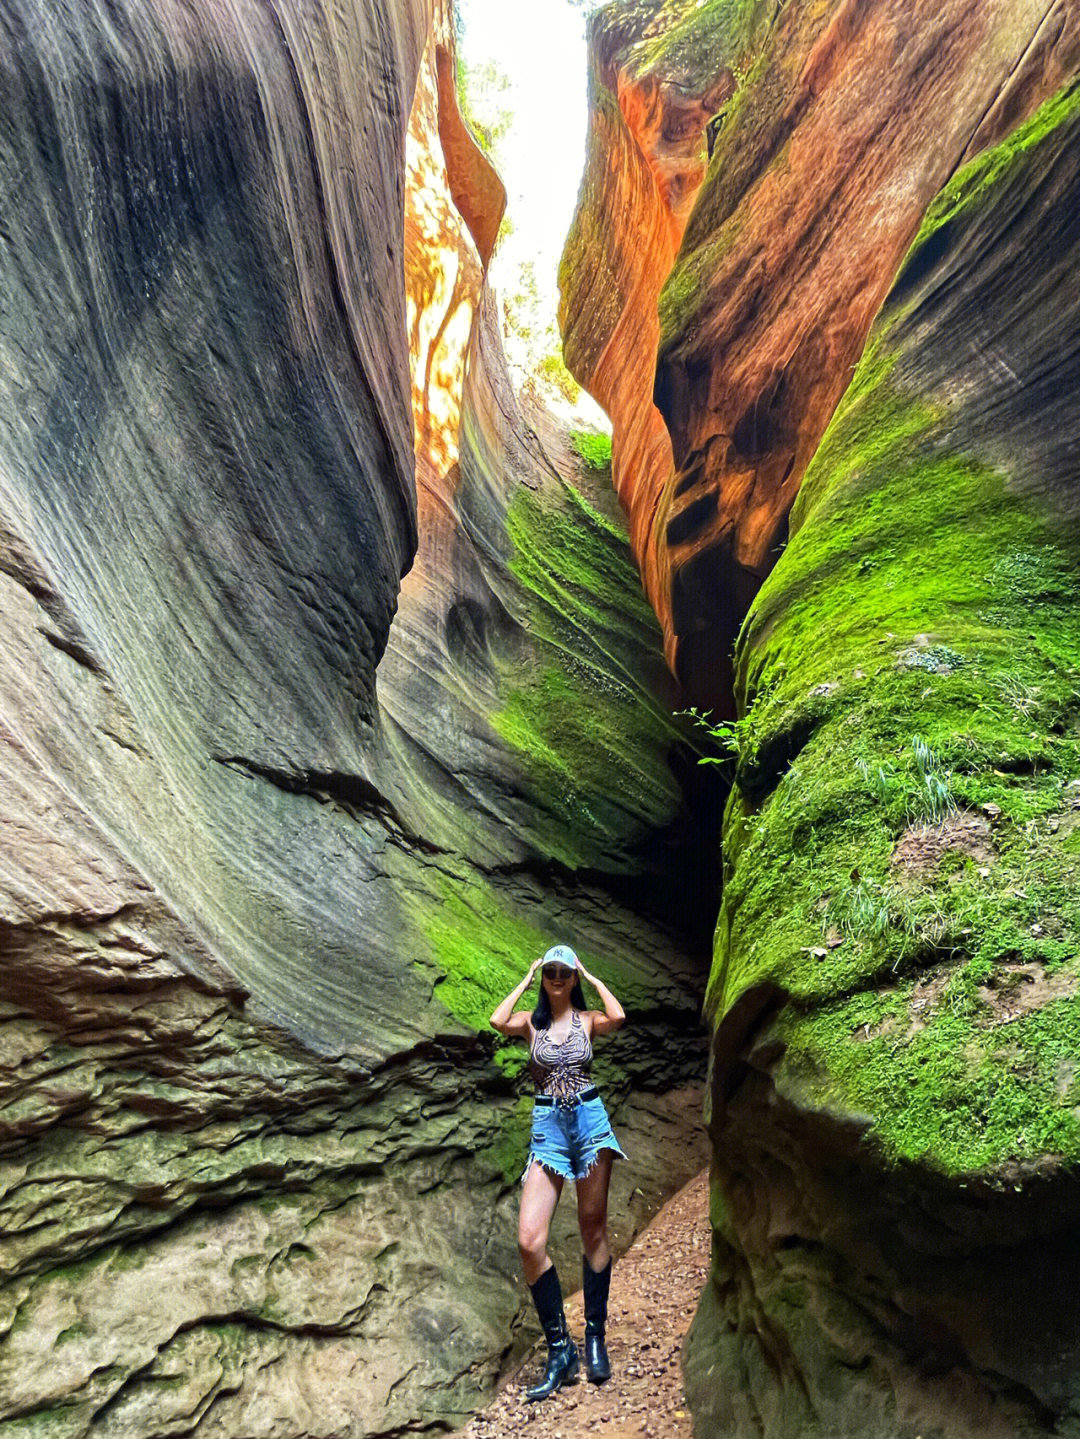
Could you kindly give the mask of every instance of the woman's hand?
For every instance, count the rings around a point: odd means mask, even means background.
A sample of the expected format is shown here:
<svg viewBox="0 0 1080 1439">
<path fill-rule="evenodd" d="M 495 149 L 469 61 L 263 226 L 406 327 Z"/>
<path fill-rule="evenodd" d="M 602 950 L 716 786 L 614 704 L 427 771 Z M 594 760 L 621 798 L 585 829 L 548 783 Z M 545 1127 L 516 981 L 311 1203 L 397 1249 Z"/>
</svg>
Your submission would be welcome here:
<svg viewBox="0 0 1080 1439">
<path fill-rule="evenodd" d="M 528 1038 L 530 1030 L 529 1011 L 514 1012 L 514 1006 L 522 996 L 531 983 L 537 968 L 542 962 L 542 958 L 537 958 L 532 964 L 526 976 L 496 1008 L 488 1022 L 503 1035 Z"/>
<path fill-rule="evenodd" d="M 586 980 L 594 987 L 604 1006 L 603 1014 L 591 1010 L 593 1017 L 591 1034 L 594 1036 L 614 1032 L 625 1022 L 625 1011 L 609 989 L 586 969 L 579 958 L 578 966 L 581 977 Z"/>
</svg>

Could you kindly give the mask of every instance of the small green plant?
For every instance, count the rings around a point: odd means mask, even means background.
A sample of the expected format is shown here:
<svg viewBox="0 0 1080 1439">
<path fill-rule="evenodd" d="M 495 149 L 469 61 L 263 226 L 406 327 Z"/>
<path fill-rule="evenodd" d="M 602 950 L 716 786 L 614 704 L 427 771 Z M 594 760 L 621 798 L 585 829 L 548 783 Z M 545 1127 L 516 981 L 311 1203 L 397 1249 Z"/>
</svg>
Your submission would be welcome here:
<svg viewBox="0 0 1080 1439">
<path fill-rule="evenodd" d="M 1025 683 L 1019 676 L 1006 672 L 996 677 L 995 686 L 1005 703 L 1022 716 L 1029 718 L 1034 714 L 1038 706 L 1039 686 Z"/>
<path fill-rule="evenodd" d="M 892 922 L 892 914 L 888 896 L 881 886 L 861 878 L 856 878 L 851 886 L 830 900 L 825 912 L 825 929 L 833 926 L 848 938 L 878 938 L 887 932 Z"/>
<path fill-rule="evenodd" d="M 912 750 L 919 777 L 914 801 L 909 807 L 909 823 L 928 820 L 933 823 L 940 823 L 947 814 L 957 809 L 949 788 L 947 777 L 938 772 L 938 760 L 927 742 L 922 736 L 917 735 L 912 737 Z"/>
<path fill-rule="evenodd" d="M 713 721 L 711 711 L 702 711 L 695 706 L 676 713 L 681 716 L 689 718 L 700 728 L 724 751 L 725 755 L 703 755 L 698 758 L 698 764 L 728 764 L 733 758 L 736 762 L 745 755 L 747 747 L 747 717 L 733 721 Z"/>
<path fill-rule="evenodd" d="M 872 766 L 864 757 L 856 757 L 855 766 L 865 783 L 872 797 L 881 805 L 886 805 L 895 796 L 898 786 L 894 767 L 889 763 Z"/>
</svg>

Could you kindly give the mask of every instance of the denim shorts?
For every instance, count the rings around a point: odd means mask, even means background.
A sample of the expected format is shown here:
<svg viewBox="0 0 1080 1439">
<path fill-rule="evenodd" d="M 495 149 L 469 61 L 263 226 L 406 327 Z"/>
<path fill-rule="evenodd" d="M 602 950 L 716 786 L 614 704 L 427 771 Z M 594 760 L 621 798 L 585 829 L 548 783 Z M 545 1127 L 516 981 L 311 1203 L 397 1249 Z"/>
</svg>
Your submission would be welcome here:
<svg viewBox="0 0 1080 1439">
<path fill-rule="evenodd" d="M 627 1158 L 614 1134 L 602 1099 L 598 1095 L 565 1109 L 556 1104 L 546 1105 L 534 1104 L 529 1155 L 521 1179 L 522 1184 L 534 1159 L 545 1168 L 566 1179 L 578 1180 L 585 1177 L 594 1164 L 600 1151 L 609 1148 L 619 1157 Z"/>
</svg>

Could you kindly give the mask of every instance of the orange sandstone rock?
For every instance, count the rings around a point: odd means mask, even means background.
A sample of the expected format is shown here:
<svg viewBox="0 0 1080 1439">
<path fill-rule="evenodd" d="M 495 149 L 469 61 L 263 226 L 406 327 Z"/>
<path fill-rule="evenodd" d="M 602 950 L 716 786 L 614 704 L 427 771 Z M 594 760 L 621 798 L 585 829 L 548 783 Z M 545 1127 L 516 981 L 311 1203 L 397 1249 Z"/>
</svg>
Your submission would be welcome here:
<svg viewBox="0 0 1080 1439">
<path fill-rule="evenodd" d="M 629 523 L 631 542 L 657 613 L 668 582 L 666 557 L 649 550 L 649 537 L 655 527 L 657 502 L 672 471 L 671 447 L 664 421 L 651 400 L 659 330 L 656 300 L 674 259 L 706 166 L 705 126 L 710 116 L 736 88 L 732 71 L 723 67 L 693 94 L 656 73 L 636 73 L 628 51 L 640 33 L 632 18 L 604 14 L 595 20 L 591 29 L 590 116 L 587 159 L 581 194 L 560 271 L 560 320 L 567 367 L 609 413 L 613 426 L 613 479 Z"/>
<path fill-rule="evenodd" d="M 711 695 L 728 690 L 730 647 L 751 598 L 784 542 L 788 512 L 808 463 L 862 350 L 869 327 L 932 196 L 963 160 L 1000 136 L 1059 85 L 1075 65 L 1079 42 L 1077 4 L 1035 5 L 1018 0 L 851 3 L 789 4 L 780 12 L 759 72 L 736 99 L 661 303 L 663 326 L 655 396 L 670 428 L 676 467 L 654 502 L 655 521 L 644 548 L 645 572 L 670 575 L 658 601 L 677 672 L 694 692 Z"/>
<path fill-rule="evenodd" d="M 1007 132 L 1073 71 L 1080 46 L 1076 0 L 1045 5 L 1023 0 L 791 0 L 768 15 L 751 6 L 741 32 L 722 17 L 669 5 L 594 24 L 590 149 L 579 207 L 564 258 L 562 319 L 568 365 L 613 417 L 613 471 L 647 592 L 664 627 L 666 656 L 691 697 L 730 710 L 730 650 L 742 617 L 785 539 L 786 517 L 804 470 L 847 383 L 875 314 L 932 196 L 960 163 Z M 690 23 L 700 13 L 699 60 L 694 99 L 652 30 Z M 704 183 L 706 131 L 716 142 Z M 660 328 L 654 392 L 648 378 Z"/>
</svg>

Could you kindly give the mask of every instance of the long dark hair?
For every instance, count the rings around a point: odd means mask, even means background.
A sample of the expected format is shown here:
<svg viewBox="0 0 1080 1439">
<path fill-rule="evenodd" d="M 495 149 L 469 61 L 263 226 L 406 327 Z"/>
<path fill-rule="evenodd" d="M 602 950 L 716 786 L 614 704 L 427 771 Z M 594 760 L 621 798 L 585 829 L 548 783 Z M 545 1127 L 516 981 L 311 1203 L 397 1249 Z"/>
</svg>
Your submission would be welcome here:
<svg viewBox="0 0 1080 1439">
<path fill-rule="evenodd" d="M 541 978 L 539 999 L 532 1013 L 531 1018 L 534 1029 L 543 1030 L 549 1028 L 552 1021 L 552 1013 L 549 995 L 544 987 L 541 972 Z M 586 1011 L 587 1006 L 579 979 L 575 979 L 570 996 L 571 1007 L 581 1011 Z"/>
</svg>

